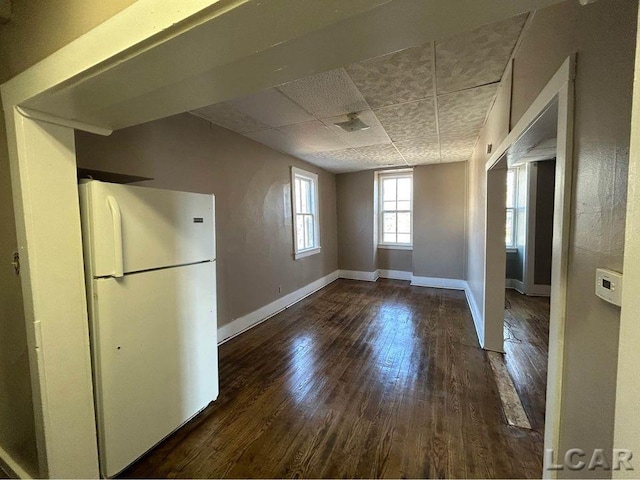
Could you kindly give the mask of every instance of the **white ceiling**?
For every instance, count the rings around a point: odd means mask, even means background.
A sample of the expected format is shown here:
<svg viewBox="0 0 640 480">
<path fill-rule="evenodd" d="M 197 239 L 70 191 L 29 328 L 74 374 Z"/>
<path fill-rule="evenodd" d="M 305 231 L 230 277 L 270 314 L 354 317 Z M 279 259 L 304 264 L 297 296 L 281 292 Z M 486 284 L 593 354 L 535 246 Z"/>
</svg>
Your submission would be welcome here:
<svg viewBox="0 0 640 480">
<path fill-rule="evenodd" d="M 450 38 L 367 60 L 297 80 L 247 96 L 196 110 L 191 113 L 280 151 L 290 154 L 337 173 L 384 167 L 465 161 L 469 159 L 502 75 L 526 20 L 526 15 L 518 15 Z M 362 121 L 372 128 L 363 131 L 347 133 L 335 126 L 334 122 L 345 121 L 350 112 L 358 112 Z"/>
</svg>

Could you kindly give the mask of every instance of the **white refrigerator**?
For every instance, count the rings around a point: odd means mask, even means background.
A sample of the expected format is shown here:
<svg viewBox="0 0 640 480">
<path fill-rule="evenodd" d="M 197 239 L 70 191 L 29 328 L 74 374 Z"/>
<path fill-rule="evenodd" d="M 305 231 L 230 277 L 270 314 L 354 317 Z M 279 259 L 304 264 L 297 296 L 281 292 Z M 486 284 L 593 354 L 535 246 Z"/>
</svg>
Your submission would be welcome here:
<svg viewBox="0 0 640 480">
<path fill-rule="evenodd" d="M 198 194 L 107 183 L 91 180 L 79 184 L 90 324 L 90 334 L 101 475 L 113 477 L 204 408 L 218 396 L 218 370 L 216 304 L 215 201 L 213 195 Z"/>
</svg>

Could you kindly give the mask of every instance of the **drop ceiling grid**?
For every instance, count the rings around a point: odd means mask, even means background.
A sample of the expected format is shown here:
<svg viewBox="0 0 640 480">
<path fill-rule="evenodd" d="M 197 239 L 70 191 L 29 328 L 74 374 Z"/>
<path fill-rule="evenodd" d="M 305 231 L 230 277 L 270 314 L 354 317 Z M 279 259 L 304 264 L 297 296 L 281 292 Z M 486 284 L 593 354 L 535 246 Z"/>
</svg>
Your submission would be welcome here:
<svg viewBox="0 0 640 480">
<path fill-rule="evenodd" d="M 527 18 L 525 14 L 473 30 L 442 41 L 432 42 L 307 77 L 245 97 L 199 110 L 193 113 L 276 149 L 299 157 L 333 171 L 352 171 L 383 166 L 410 165 L 468 160 L 496 91 L 496 87 L 519 38 Z M 347 119 L 347 114 L 355 111 L 370 128 L 359 132 L 345 132 L 333 124 Z"/>
</svg>

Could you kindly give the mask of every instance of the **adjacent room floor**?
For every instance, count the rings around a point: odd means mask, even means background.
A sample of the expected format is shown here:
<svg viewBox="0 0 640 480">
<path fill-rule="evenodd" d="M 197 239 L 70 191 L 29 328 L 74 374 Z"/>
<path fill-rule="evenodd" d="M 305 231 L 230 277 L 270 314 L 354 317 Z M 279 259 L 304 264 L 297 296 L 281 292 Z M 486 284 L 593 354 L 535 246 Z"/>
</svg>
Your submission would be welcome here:
<svg viewBox="0 0 640 480">
<path fill-rule="evenodd" d="M 533 429 L 543 435 L 544 429 L 545 407 L 547 375 L 550 303 L 549 297 L 536 297 L 523 295 L 512 289 L 507 289 L 505 299 L 505 362 Z"/>
<path fill-rule="evenodd" d="M 523 430 L 506 424 L 487 355 L 479 347 L 464 292 L 409 286 L 409 282 L 382 280 L 374 283 L 340 280 L 220 347 L 220 398 L 197 418 L 165 441 L 123 474 L 127 477 L 452 477 L 540 477 L 542 469 L 542 431 Z M 514 336 L 529 338 L 514 328 Z"/>
</svg>

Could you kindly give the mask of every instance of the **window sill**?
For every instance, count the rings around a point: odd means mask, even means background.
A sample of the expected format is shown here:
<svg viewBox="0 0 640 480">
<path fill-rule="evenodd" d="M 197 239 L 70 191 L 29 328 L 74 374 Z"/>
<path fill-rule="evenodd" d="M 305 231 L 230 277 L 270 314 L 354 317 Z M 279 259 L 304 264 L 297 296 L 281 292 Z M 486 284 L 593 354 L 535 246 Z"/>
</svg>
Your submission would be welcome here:
<svg viewBox="0 0 640 480">
<path fill-rule="evenodd" d="M 413 250 L 413 245 L 407 245 L 399 244 L 401 245 L 391 244 L 378 244 L 378 248 L 383 249 L 401 250 L 405 250 L 409 251 Z"/>
<path fill-rule="evenodd" d="M 515 247 L 507 247 L 506 249 L 506 253 L 517 253 L 518 251 L 519 250 Z"/>
<path fill-rule="evenodd" d="M 321 247 L 317 247 L 317 248 L 310 249 L 297 252 L 294 253 L 294 259 L 296 260 L 310 256 L 321 253 Z"/>
</svg>

